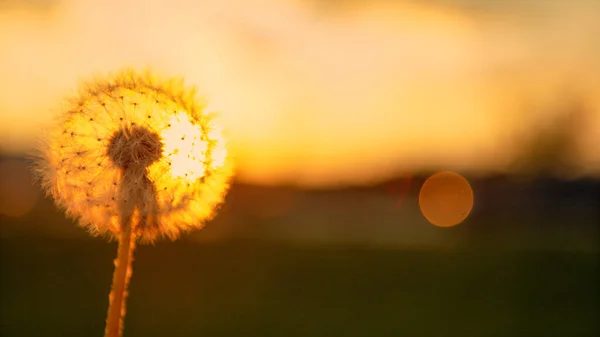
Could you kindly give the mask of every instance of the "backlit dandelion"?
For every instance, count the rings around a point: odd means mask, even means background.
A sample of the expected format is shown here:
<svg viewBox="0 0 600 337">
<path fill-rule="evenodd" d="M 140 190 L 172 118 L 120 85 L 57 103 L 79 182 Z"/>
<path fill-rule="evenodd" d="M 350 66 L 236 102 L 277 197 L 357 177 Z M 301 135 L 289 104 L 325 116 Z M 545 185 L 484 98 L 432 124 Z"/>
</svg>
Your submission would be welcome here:
<svg viewBox="0 0 600 337">
<path fill-rule="evenodd" d="M 47 193 L 53 196 L 58 206 L 94 234 L 118 238 L 119 247 L 107 322 L 106 336 L 117 336 L 121 334 L 122 319 L 127 286 L 131 271 L 132 254 L 136 242 L 150 242 L 160 237 L 176 238 L 183 232 L 200 227 L 212 217 L 225 196 L 232 170 L 221 131 L 215 121 L 216 115 L 208 111 L 207 107 L 196 99 L 194 91 L 186 89 L 180 79 L 160 79 L 149 72 L 139 73 L 132 70 L 124 70 L 112 76 L 85 83 L 77 95 L 66 102 L 54 126 L 45 133 L 40 148 L 41 159 L 37 168 Z"/>
</svg>

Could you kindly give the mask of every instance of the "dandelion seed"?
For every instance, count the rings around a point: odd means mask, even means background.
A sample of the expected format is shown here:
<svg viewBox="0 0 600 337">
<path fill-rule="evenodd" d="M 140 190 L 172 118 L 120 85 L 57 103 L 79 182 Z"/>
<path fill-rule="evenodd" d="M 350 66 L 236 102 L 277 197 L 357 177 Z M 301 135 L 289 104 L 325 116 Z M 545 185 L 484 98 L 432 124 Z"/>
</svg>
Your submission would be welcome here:
<svg viewBox="0 0 600 337">
<path fill-rule="evenodd" d="M 39 148 L 41 159 L 36 167 L 47 194 L 53 196 L 57 205 L 94 235 L 105 235 L 119 240 L 119 245 L 107 323 L 106 336 L 120 336 L 132 256 L 136 242 L 151 242 L 161 237 L 176 238 L 183 232 L 201 227 L 212 217 L 224 198 L 232 172 L 232 166 L 226 155 L 224 140 L 215 123 L 215 115 L 206 113 L 203 106 L 194 99 L 193 90 L 186 90 L 179 79 L 160 79 L 148 72 L 140 73 L 130 70 L 124 70 L 112 76 L 84 84 L 77 97 L 71 99 L 55 125 L 44 137 Z M 87 113 L 68 113 L 81 110 Z"/>
</svg>

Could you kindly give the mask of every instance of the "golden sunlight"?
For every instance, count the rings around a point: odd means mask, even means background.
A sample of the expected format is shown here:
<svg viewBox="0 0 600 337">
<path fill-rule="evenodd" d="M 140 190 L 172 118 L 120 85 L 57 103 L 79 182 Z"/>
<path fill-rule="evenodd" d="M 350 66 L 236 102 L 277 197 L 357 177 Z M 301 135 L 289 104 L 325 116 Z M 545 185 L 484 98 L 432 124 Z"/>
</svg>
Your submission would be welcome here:
<svg viewBox="0 0 600 337">
<path fill-rule="evenodd" d="M 595 15 L 600 8 L 600 1 L 567 1 L 552 5 L 542 1 L 532 4 L 528 15 L 518 15 L 524 9 L 518 3 L 502 6 L 506 11 L 498 11 L 493 3 L 474 11 L 460 5 L 397 1 L 342 2 L 331 6 L 313 6 L 311 1 L 279 0 L 168 1 L 158 0 L 148 7 L 144 0 L 117 1 L 61 0 L 49 11 L 38 10 L 34 7 L 0 8 L 0 49 L 5 50 L 0 67 L 0 152 L 22 153 L 30 148 L 37 132 L 52 118 L 48 111 L 83 73 L 105 72 L 126 65 L 150 67 L 164 73 L 185 74 L 186 82 L 199 88 L 222 113 L 220 122 L 228 133 L 227 153 L 236 157 L 236 175 L 240 181 L 253 183 L 333 186 L 344 183 L 366 183 L 429 167 L 449 167 L 484 173 L 507 169 L 520 144 L 513 142 L 515 134 L 537 132 L 541 121 L 556 117 L 555 102 L 564 98 L 564 88 L 571 88 L 590 109 L 590 126 L 581 132 L 582 156 L 579 165 L 584 174 L 600 176 L 600 154 L 597 150 L 600 103 L 595 76 L 600 70 L 600 49 L 590 48 L 600 25 Z M 169 176 L 207 176 L 191 157 L 199 159 L 204 143 L 185 148 L 172 129 L 168 139 L 174 166 Z M 211 158 L 214 164 L 224 163 L 225 152 L 214 147 Z M 192 115 L 177 130 L 197 122 Z M 165 128 L 169 119 L 159 121 Z"/>
<path fill-rule="evenodd" d="M 171 173 L 173 177 L 184 177 L 191 181 L 203 177 L 205 172 L 204 167 L 204 162 L 206 159 L 206 152 L 208 148 L 207 140 L 203 139 L 200 127 L 190 122 L 187 112 L 179 112 L 170 119 L 168 126 L 162 133 L 163 143 L 163 155 L 170 159 L 171 163 Z"/>
</svg>

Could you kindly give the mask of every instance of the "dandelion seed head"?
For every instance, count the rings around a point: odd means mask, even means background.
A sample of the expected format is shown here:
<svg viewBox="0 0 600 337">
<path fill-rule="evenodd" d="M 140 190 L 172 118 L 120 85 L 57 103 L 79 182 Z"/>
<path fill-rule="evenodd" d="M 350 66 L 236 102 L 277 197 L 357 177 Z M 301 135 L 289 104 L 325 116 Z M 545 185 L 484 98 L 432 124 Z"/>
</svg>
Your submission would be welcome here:
<svg viewBox="0 0 600 337">
<path fill-rule="evenodd" d="M 161 79 L 149 72 L 140 73 L 132 70 L 123 70 L 111 76 L 83 83 L 78 93 L 65 103 L 53 126 L 45 132 L 39 147 L 40 160 L 36 168 L 48 194 L 53 196 L 58 206 L 94 234 L 114 236 L 120 232 L 119 215 L 123 208 L 133 209 L 134 229 L 141 241 L 152 241 L 160 237 L 177 238 L 182 232 L 201 227 L 214 216 L 228 189 L 232 168 L 221 129 L 216 124 L 216 114 L 210 112 L 197 100 L 194 90 L 185 88 L 181 79 Z"/>
</svg>

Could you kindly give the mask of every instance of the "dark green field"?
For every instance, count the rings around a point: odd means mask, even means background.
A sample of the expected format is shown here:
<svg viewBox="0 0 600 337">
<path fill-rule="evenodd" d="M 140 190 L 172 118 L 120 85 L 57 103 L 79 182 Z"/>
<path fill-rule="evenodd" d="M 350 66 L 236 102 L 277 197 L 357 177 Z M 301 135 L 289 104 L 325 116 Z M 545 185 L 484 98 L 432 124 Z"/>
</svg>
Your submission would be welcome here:
<svg viewBox="0 0 600 337">
<path fill-rule="evenodd" d="M 264 242 L 238 241 L 216 244 L 200 244 L 184 241 L 140 247 L 136 254 L 124 336 L 526 336 L 598 336 L 600 306 L 598 290 L 600 285 L 598 256 L 593 253 L 557 253 L 538 251 L 483 251 L 469 248 L 440 251 L 428 250 L 394 250 L 323 246 L 286 246 Z M 0 310 L 0 336 L 102 336 L 116 245 L 97 239 L 47 239 L 22 237 L 2 239 L 1 243 Z"/>
<path fill-rule="evenodd" d="M 220 214 L 204 229 L 187 234 L 174 242 L 164 241 L 136 248 L 124 337 L 249 336 L 325 336 L 457 336 L 600 337 L 600 252 L 596 196 L 587 185 L 565 185 L 555 190 L 548 188 L 537 194 L 501 183 L 499 188 L 487 187 L 474 183 L 478 198 L 475 209 L 467 221 L 453 228 L 432 227 L 421 215 L 413 193 L 398 207 L 396 195 L 376 189 L 327 191 L 307 191 L 234 185 Z M 43 198 L 27 215 L 17 218 L 0 215 L 0 337 L 103 336 L 117 243 L 91 237 L 57 209 L 49 198 Z M 281 214 L 269 217 L 257 211 L 283 209 Z"/>
</svg>

